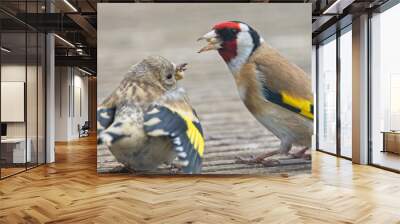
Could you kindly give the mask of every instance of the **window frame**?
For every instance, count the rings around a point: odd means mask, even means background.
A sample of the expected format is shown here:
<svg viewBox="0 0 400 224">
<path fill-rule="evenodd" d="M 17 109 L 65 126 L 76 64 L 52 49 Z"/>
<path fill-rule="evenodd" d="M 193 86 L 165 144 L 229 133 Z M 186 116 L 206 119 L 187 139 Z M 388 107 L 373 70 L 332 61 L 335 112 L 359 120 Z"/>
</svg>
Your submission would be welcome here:
<svg viewBox="0 0 400 224">
<path fill-rule="evenodd" d="M 315 105 L 316 111 L 315 115 L 316 129 L 316 150 L 321 152 L 348 160 L 352 160 L 352 158 L 342 155 L 341 151 L 341 124 L 340 111 L 341 113 L 340 106 L 341 102 L 340 95 L 341 74 L 340 59 L 340 37 L 346 33 L 352 31 L 352 23 L 348 24 L 331 35 L 320 41 L 316 45 L 316 70 L 315 74 L 316 86 L 316 101 Z M 328 151 L 320 148 L 319 131 L 319 109 L 318 111 L 320 99 L 319 92 L 320 79 L 319 64 L 319 53 L 318 49 L 323 42 L 325 44 L 331 41 L 336 41 L 336 102 L 336 152 L 334 153 Z"/>
</svg>

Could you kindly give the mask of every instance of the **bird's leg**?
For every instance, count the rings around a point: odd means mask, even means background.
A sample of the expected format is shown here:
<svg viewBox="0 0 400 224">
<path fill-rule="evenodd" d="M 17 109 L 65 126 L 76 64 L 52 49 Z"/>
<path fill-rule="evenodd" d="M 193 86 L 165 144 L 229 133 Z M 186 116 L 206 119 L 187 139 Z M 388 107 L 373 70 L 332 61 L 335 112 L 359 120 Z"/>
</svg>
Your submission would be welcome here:
<svg viewBox="0 0 400 224">
<path fill-rule="evenodd" d="M 173 175 L 179 173 L 179 172 L 181 168 L 176 164 L 175 163 L 171 163 L 169 169 L 170 174 Z"/>
<path fill-rule="evenodd" d="M 256 164 L 271 165 L 279 162 L 278 160 L 274 159 L 265 160 L 265 158 L 273 156 L 280 153 L 284 150 L 286 150 L 286 145 L 285 145 L 281 143 L 280 148 L 279 150 L 276 150 L 265 153 L 260 155 L 256 157 L 252 156 L 252 157 L 248 159 L 240 157 L 237 157 L 236 163 L 252 164 Z M 290 151 L 290 148 L 289 149 Z"/>
<path fill-rule="evenodd" d="M 281 142 L 280 147 L 278 152 L 277 150 L 277 154 L 288 155 L 290 150 L 291 150 L 292 146 L 292 144 L 284 140 L 281 140 Z M 269 159 L 265 160 L 265 158 L 262 162 L 263 165 L 266 166 L 272 166 L 280 164 L 280 160 L 278 159 Z"/>
<path fill-rule="evenodd" d="M 311 156 L 310 154 L 306 154 L 306 153 L 309 149 L 309 147 L 305 147 L 303 148 L 297 152 L 290 154 L 292 156 L 296 158 L 303 158 L 307 160 L 311 160 Z"/>
<path fill-rule="evenodd" d="M 270 157 L 274 155 L 279 153 L 279 150 L 273 150 L 275 151 L 268 152 L 260 155 L 256 157 L 252 156 L 251 158 L 247 159 L 248 158 L 237 157 L 236 159 L 236 163 L 253 164 L 264 164 L 265 161 L 264 160 L 265 158 Z"/>
<path fill-rule="evenodd" d="M 129 165 L 125 165 L 122 169 L 122 171 L 127 171 L 128 173 L 135 174 L 137 173 L 134 169 L 129 167 Z"/>
<path fill-rule="evenodd" d="M 286 140 L 281 140 L 280 148 L 279 150 L 282 155 L 289 155 L 289 151 L 291 150 L 292 146 L 292 144 L 285 141 Z"/>
<path fill-rule="evenodd" d="M 266 158 L 273 156 L 277 154 L 281 154 L 288 155 L 288 153 L 290 150 L 292 146 L 292 144 L 288 143 L 285 141 L 281 141 L 280 147 L 279 150 L 276 150 L 262 154 L 256 157 L 253 157 L 249 159 L 246 159 L 241 157 L 237 157 L 236 163 L 253 164 L 262 164 L 266 166 L 268 166 L 275 165 L 280 163 L 278 159 L 267 159 L 266 161 Z"/>
</svg>

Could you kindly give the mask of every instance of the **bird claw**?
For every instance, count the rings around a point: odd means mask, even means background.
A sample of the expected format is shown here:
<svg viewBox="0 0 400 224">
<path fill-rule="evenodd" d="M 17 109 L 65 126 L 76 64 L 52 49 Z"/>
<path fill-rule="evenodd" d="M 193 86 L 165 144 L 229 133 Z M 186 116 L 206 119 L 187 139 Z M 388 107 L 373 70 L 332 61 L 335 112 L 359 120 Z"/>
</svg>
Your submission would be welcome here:
<svg viewBox="0 0 400 224">
<path fill-rule="evenodd" d="M 128 166 L 124 166 L 120 172 L 125 172 L 133 174 L 137 174 L 137 171 L 136 171 Z"/>
<path fill-rule="evenodd" d="M 307 160 L 311 160 L 312 158 L 311 159 L 311 154 L 304 154 L 303 157 L 303 159 Z"/>
<path fill-rule="evenodd" d="M 298 152 L 289 154 L 291 157 L 296 158 L 301 158 L 307 160 L 311 160 L 311 156 L 310 154 L 306 154 L 307 150 L 309 150 L 308 148 L 304 148 L 302 149 Z"/>
<path fill-rule="evenodd" d="M 260 158 L 253 156 L 252 155 L 250 159 L 237 156 L 236 159 L 236 163 L 243 164 L 249 164 L 247 165 L 258 164 L 263 163 L 263 160 L 265 160 Z"/>
<path fill-rule="evenodd" d="M 274 166 L 280 164 L 280 161 L 277 159 L 269 159 L 261 158 L 253 156 L 252 155 L 250 159 L 240 157 L 236 157 L 236 163 L 243 164 L 253 165 L 256 164 L 260 164 L 267 167 L 270 166 Z"/>
<path fill-rule="evenodd" d="M 181 173 L 183 167 L 178 163 L 178 160 L 174 160 L 169 166 L 169 170 L 170 174 L 174 174 L 172 175 L 176 174 Z"/>
<path fill-rule="evenodd" d="M 180 169 L 176 167 L 172 167 L 172 165 L 169 170 L 170 174 L 173 175 L 178 174 L 180 170 Z"/>
<path fill-rule="evenodd" d="M 263 160 L 262 163 L 262 165 L 266 167 L 275 166 L 280 164 L 280 161 L 277 159 L 266 159 L 268 160 Z"/>
</svg>

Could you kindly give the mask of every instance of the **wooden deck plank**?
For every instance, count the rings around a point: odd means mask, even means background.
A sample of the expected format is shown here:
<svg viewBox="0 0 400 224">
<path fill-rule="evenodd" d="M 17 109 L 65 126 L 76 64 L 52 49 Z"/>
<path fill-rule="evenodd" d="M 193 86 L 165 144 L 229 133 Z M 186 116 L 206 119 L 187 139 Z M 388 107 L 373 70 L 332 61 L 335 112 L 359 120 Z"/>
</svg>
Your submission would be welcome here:
<svg viewBox="0 0 400 224">
<path fill-rule="evenodd" d="M 256 155 L 272 150 L 277 150 L 281 141 L 260 124 L 254 118 L 245 107 L 239 98 L 236 88 L 231 81 L 231 77 L 222 75 L 217 75 L 210 73 L 200 75 L 192 74 L 184 80 L 183 85 L 188 92 L 191 101 L 200 116 L 205 135 L 206 144 L 205 145 L 204 164 L 207 164 L 207 168 L 203 169 L 202 173 L 207 174 L 213 174 L 219 171 L 226 173 L 230 166 L 232 170 L 232 174 L 250 173 L 255 174 L 260 173 L 264 174 L 280 172 L 291 172 L 299 173 L 310 169 L 309 165 L 310 161 L 302 160 L 295 160 L 293 167 L 300 170 L 294 169 L 288 165 L 284 165 L 280 164 L 273 168 L 269 167 L 260 168 L 252 165 L 235 164 L 235 156 L 248 157 Z M 120 168 L 114 169 L 121 166 L 107 149 L 98 149 L 98 172 L 102 173 L 120 170 Z M 229 164 L 217 161 L 229 161 Z"/>
</svg>

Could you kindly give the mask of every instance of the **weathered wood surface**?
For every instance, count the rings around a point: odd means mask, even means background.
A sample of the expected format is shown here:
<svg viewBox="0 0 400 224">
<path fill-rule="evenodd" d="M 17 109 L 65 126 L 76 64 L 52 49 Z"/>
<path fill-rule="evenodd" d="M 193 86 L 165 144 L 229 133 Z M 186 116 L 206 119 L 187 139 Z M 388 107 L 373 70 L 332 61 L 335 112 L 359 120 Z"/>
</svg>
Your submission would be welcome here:
<svg viewBox="0 0 400 224">
<path fill-rule="evenodd" d="M 233 79 L 222 58 L 215 52 L 196 53 L 205 43 L 196 41 L 200 36 L 209 31 L 214 23 L 231 19 L 239 19 L 251 24 L 269 44 L 275 48 L 291 61 L 310 73 L 311 38 L 310 7 L 298 5 L 289 11 L 288 6 L 276 4 L 250 5 L 244 7 L 240 4 L 220 5 L 197 4 L 183 5 L 151 5 L 151 10 L 145 5 L 137 5 L 133 6 L 116 5 L 105 7 L 99 7 L 98 28 L 98 97 L 99 101 L 105 98 L 117 85 L 128 68 L 149 55 L 160 55 L 178 64 L 185 62 L 189 64 L 185 79 L 180 83 L 188 92 L 190 98 L 202 121 L 206 137 L 206 147 L 203 173 L 265 173 L 298 170 L 302 172 L 310 168 L 310 161 L 286 160 L 290 165 L 283 165 L 278 167 L 264 168 L 233 163 L 235 156 L 246 156 L 255 155 L 278 147 L 279 141 L 257 122 L 247 110 L 239 98 Z M 110 153 L 104 150 L 99 150 L 99 171 L 108 172 L 118 165 Z M 132 23 L 132 19 L 139 19 L 141 23 Z M 266 19 L 260 20 L 260 15 L 264 15 Z M 180 16 L 175 16 L 178 11 Z M 286 13 L 282 13 L 283 8 Z"/>
<path fill-rule="evenodd" d="M 280 141 L 252 117 L 239 98 L 232 77 L 224 74 L 214 74 L 210 73 L 206 75 L 193 72 L 188 72 L 187 76 L 183 84 L 189 94 L 191 101 L 198 113 L 203 126 L 206 139 L 205 153 L 202 173 L 209 174 L 262 174 L 282 172 L 298 173 L 304 172 L 310 169 L 311 165 L 310 161 L 299 159 L 292 159 L 288 158 L 284 160 L 279 165 L 268 167 L 264 167 L 259 165 L 235 164 L 236 157 L 248 157 L 272 150 L 276 150 L 279 147 Z M 107 149 L 103 148 L 98 148 L 98 172 L 117 172 L 121 171 L 121 166 Z M 169 172 L 165 170 L 160 170 L 160 173 Z"/>
</svg>

